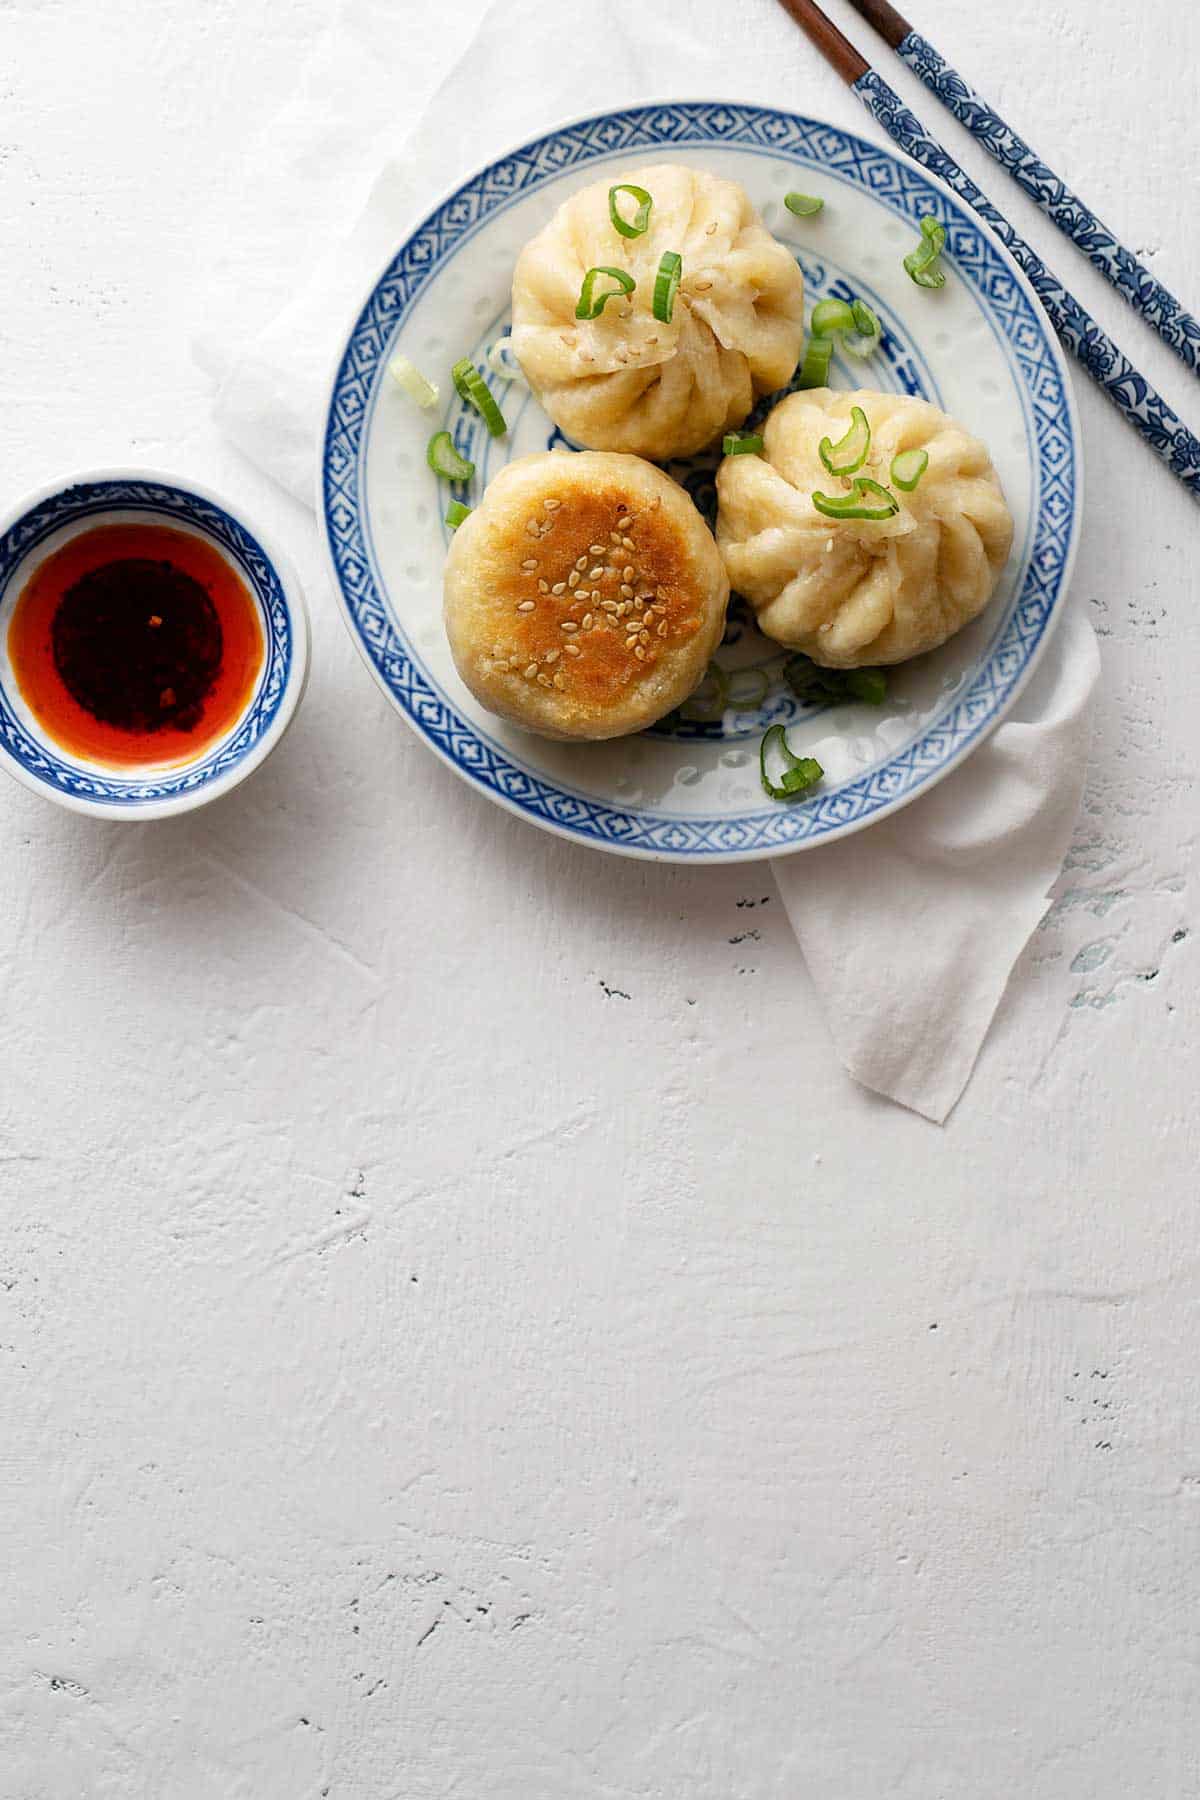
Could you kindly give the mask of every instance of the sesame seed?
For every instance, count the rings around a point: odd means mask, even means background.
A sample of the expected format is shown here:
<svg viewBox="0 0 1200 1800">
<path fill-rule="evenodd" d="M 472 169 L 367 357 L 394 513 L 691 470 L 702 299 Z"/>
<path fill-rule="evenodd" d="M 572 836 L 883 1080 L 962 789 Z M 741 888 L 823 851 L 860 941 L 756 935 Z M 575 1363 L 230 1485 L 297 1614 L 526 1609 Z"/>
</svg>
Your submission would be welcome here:
<svg viewBox="0 0 1200 1800">
<path fill-rule="evenodd" d="M 545 653 L 543 660 L 546 664 L 552 664 L 559 659 L 560 653 L 559 649 L 551 649 Z"/>
<path fill-rule="evenodd" d="M 618 612 L 618 602 L 611 600 L 603 600 L 600 604 L 606 613 L 614 614 Z"/>
<path fill-rule="evenodd" d="M 540 537 L 541 533 L 540 522 L 535 519 L 530 519 L 526 524 L 525 528 L 528 535 L 536 537 Z"/>
<path fill-rule="evenodd" d="M 579 629 L 578 622 L 573 620 L 568 619 L 560 621 L 560 629 L 567 633 L 574 633 Z"/>
<path fill-rule="evenodd" d="M 660 586 L 655 589 L 656 599 L 664 601 L 668 598 L 668 596 L 666 589 Z"/>
<path fill-rule="evenodd" d="M 554 583 L 551 589 L 551 594 L 555 596 L 562 596 L 567 590 L 567 584 L 563 582 Z"/>
<path fill-rule="evenodd" d="M 634 590 L 627 582 L 620 586 L 619 591 L 621 598 L 628 601 L 632 601 L 634 596 Z"/>
<path fill-rule="evenodd" d="M 539 578 L 538 583 L 538 588 L 539 592 L 545 594 L 549 593 L 549 583 L 543 578 Z"/>
<path fill-rule="evenodd" d="M 592 629 L 594 621 L 594 615 L 590 612 L 584 616 L 582 623 L 582 629 L 587 630 Z"/>
<path fill-rule="evenodd" d="M 641 661 L 646 660 L 646 650 L 639 645 L 634 650 L 634 654 L 637 659 Z"/>
<path fill-rule="evenodd" d="M 668 625 L 665 619 L 657 626 L 657 636 L 661 638 L 666 636 L 668 631 Z"/>
<path fill-rule="evenodd" d="M 590 555 L 594 557 L 605 555 L 605 548 L 602 544 L 594 543 L 588 547 Z"/>
<path fill-rule="evenodd" d="M 560 499 L 552 497 L 546 497 L 543 502 L 543 506 L 546 511 L 556 511 L 561 507 L 562 503 Z"/>
<path fill-rule="evenodd" d="M 581 649 L 577 644 L 569 643 L 564 647 L 567 654 L 577 658 L 582 655 Z"/>
<path fill-rule="evenodd" d="M 601 565 L 597 564 L 589 570 L 589 579 L 594 580 L 601 579 L 605 573 L 605 568 Z"/>
<path fill-rule="evenodd" d="M 567 587 L 574 590 L 579 584 L 581 578 L 578 570 L 573 569 L 570 573 L 567 579 Z"/>
<path fill-rule="evenodd" d="M 635 634 L 627 638 L 625 645 L 625 650 L 631 650 L 636 648 L 638 643 L 638 636 Z"/>
<path fill-rule="evenodd" d="M 518 604 L 516 610 L 520 613 L 529 613 L 536 609 L 534 600 L 527 600 Z"/>
<path fill-rule="evenodd" d="M 553 686 L 557 689 L 563 689 L 565 686 L 565 675 L 561 672 L 557 672 L 553 678 Z"/>
<path fill-rule="evenodd" d="M 538 668 L 536 663 L 530 663 L 524 671 L 524 677 L 529 680 L 535 678 L 538 673 Z"/>
<path fill-rule="evenodd" d="M 648 645 L 650 641 L 650 636 L 648 632 L 643 630 L 639 635 L 639 641 L 644 646 Z"/>
<path fill-rule="evenodd" d="M 588 557 L 584 555 L 578 558 L 574 564 L 575 569 L 581 572 L 587 568 L 588 564 Z"/>
<path fill-rule="evenodd" d="M 548 689 L 551 685 L 551 678 L 547 675 L 543 673 L 538 673 L 536 677 L 537 683 Z"/>
<path fill-rule="evenodd" d="M 622 536 L 620 529 L 613 529 L 610 533 L 610 539 L 615 544 L 620 544 Z"/>
<path fill-rule="evenodd" d="M 529 573 L 535 571 L 538 566 L 537 559 L 530 558 L 523 561 L 521 567 L 523 572 Z"/>
<path fill-rule="evenodd" d="M 618 517 L 617 522 L 617 531 L 628 531 L 632 523 L 632 519 L 630 515 L 626 514 Z"/>
</svg>

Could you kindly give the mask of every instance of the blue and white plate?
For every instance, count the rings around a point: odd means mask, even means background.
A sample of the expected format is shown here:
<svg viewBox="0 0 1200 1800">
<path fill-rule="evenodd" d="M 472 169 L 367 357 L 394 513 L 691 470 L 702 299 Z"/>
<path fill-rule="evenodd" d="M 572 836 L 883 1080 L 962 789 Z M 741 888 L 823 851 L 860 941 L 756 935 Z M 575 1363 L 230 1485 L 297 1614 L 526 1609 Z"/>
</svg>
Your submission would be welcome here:
<svg viewBox="0 0 1200 1800">
<path fill-rule="evenodd" d="M 929 174 L 892 151 L 816 120 L 740 104 L 687 102 L 649 106 L 588 119 L 553 132 L 489 166 L 458 189 L 403 244 L 364 305 L 335 372 L 323 449 L 319 501 L 333 571 L 351 631 L 375 675 L 414 728 L 463 777 L 499 803 L 540 826 L 606 850 L 680 862 L 752 860 L 831 840 L 896 810 L 962 761 L 999 719 L 1029 675 L 1066 591 L 1082 502 L 1079 431 L 1061 350 L 1023 274 L 972 212 Z M 863 296 L 884 320 L 883 346 L 868 364 L 835 360 L 832 384 L 914 392 L 940 405 L 988 443 L 1016 521 L 1013 553 L 994 600 L 978 620 L 939 651 L 894 671 L 883 708 L 805 706 L 778 679 L 784 655 L 757 632 L 747 607 L 735 601 L 721 658 L 728 669 L 765 668 L 772 684 L 761 708 L 728 711 L 720 725 L 676 723 L 603 745 L 570 745 L 530 736 L 482 711 L 456 675 L 441 624 L 442 569 L 450 535 L 442 520 L 451 495 L 472 503 L 507 459 L 565 442 L 523 385 L 491 379 L 510 429 L 495 441 L 454 393 L 447 371 L 465 353 L 480 363 L 509 326 L 511 272 L 519 250 L 571 191 L 604 175 L 621 180 L 637 162 L 666 159 L 694 164 L 740 181 L 805 270 L 808 307 L 824 296 Z M 815 796 L 786 806 L 766 800 L 756 760 L 764 728 L 783 721 L 795 751 L 819 757 L 827 777 Z M 947 227 L 947 285 L 937 293 L 915 287 L 901 266 L 921 215 L 933 211 Z M 423 461 L 427 437 L 443 425 L 478 469 L 469 490 L 437 482 Z M 386 373 L 398 351 L 442 386 L 439 409 L 421 413 Z M 711 516 L 715 455 L 669 468 Z M 783 206 L 783 194 L 796 188 L 825 197 L 821 216 L 797 220 Z"/>
</svg>

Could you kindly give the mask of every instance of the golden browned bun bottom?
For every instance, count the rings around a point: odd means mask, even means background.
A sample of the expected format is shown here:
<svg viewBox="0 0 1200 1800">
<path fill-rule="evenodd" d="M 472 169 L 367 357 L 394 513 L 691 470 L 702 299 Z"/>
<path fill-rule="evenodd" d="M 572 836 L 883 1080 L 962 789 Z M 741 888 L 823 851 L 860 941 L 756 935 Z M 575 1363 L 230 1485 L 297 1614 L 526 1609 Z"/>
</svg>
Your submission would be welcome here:
<svg viewBox="0 0 1200 1800">
<path fill-rule="evenodd" d="M 729 586 L 713 537 L 687 494 L 658 468 L 626 453 L 548 452 L 517 459 L 501 470 L 455 536 L 444 571 L 444 620 L 453 658 L 462 680 L 485 708 L 531 731 L 559 739 L 607 739 L 639 731 L 665 715 L 695 690 L 723 633 Z"/>
</svg>

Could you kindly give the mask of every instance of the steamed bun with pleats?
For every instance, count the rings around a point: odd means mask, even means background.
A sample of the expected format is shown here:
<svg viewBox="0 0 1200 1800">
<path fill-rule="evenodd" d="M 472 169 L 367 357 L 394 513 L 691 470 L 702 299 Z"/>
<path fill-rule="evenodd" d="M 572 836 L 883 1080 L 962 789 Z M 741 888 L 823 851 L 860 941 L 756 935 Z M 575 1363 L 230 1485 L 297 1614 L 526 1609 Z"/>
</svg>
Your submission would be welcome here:
<svg viewBox="0 0 1200 1800">
<path fill-rule="evenodd" d="M 849 393 L 820 389 L 791 394 L 773 409 L 763 430 L 764 452 L 726 457 L 718 473 L 718 541 L 732 587 L 753 605 L 762 632 L 828 668 L 895 664 L 939 646 L 981 612 L 993 594 L 1011 547 L 1014 524 L 986 446 L 938 408 L 912 396 L 863 390 Z M 870 428 L 870 451 L 857 473 L 891 489 L 900 507 L 888 518 L 828 518 L 814 505 L 814 491 L 843 502 L 851 485 L 830 474 L 819 456 L 822 438 L 836 445 L 849 430 L 855 405 L 865 414 Z M 891 478 L 891 460 L 901 451 L 925 452 L 929 460 L 912 491 L 904 492 Z"/>
<path fill-rule="evenodd" d="M 570 439 L 591 449 L 629 452 L 659 461 L 690 455 L 745 420 L 758 396 L 787 385 L 803 345 L 803 277 L 793 254 L 767 231 L 741 185 L 688 166 L 662 164 L 629 172 L 624 181 L 649 193 L 652 202 L 646 229 L 636 237 L 621 236 L 610 217 L 610 177 L 574 193 L 523 250 L 516 265 L 513 286 L 513 347 L 531 387 L 552 419 Z M 635 284 L 630 293 L 609 298 L 595 319 L 577 319 L 576 310 L 588 270 L 616 267 Z M 683 264 L 670 321 L 654 316 L 655 279 L 665 251 L 679 254 Z M 627 193 L 616 198 L 624 217 L 636 210 Z M 611 276 L 599 275 L 597 292 L 613 285 Z"/>
</svg>

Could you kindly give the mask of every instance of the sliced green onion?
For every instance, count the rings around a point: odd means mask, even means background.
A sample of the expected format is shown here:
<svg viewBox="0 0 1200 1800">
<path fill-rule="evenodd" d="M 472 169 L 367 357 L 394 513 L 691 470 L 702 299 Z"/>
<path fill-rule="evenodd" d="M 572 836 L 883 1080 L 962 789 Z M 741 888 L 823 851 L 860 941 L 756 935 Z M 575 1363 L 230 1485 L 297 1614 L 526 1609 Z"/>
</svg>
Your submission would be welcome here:
<svg viewBox="0 0 1200 1800">
<path fill-rule="evenodd" d="M 845 670 L 826 668 L 799 653 L 789 658 L 783 669 L 784 680 L 797 697 L 804 701 L 837 704 L 856 699 L 875 705 L 882 704 L 887 694 L 887 679 L 882 670 L 864 668 Z"/>
<path fill-rule="evenodd" d="M 823 199 L 798 192 L 790 192 L 784 196 L 784 205 L 794 215 L 804 217 L 816 215 L 823 209 L 824 203 Z"/>
<path fill-rule="evenodd" d="M 764 441 L 761 435 L 750 433 L 743 434 L 729 433 L 722 438 L 723 455 L 760 454 L 764 447 Z"/>
<path fill-rule="evenodd" d="M 528 385 L 522 369 L 513 352 L 511 336 L 507 335 L 497 340 L 487 351 L 486 361 L 491 372 L 501 379 L 507 381 L 516 381 Z"/>
<path fill-rule="evenodd" d="M 904 257 L 903 266 L 913 281 L 924 288 L 937 289 L 944 286 L 946 277 L 939 265 L 940 255 L 945 246 L 946 236 L 945 229 L 933 215 L 924 215 L 920 222 L 922 239 L 918 246 Z"/>
<path fill-rule="evenodd" d="M 810 330 L 814 336 L 831 336 L 836 333 L 854 331 L 857 327 L 852 305 L 848 302 L 833 298 L 828 298 L 817 303 L 812 314 Z"/>
<path fill-rule="evenodd" d="M 672 318 L 674 303 L 682 272 L 682 257 L 678 252 L 663 252 L 656 275 L 652 308 L 654 316 L 660 321 L 669 323 Z"/>
<path fill-rule="evenodd" d="M 724 670 L 716 662 L 710 662 L 700 684 L 680 709 L 682 718 L 695 722 L 711 723 L 721 721 L 728 702 L 729 680 Z"/>
<path fill-rule="evenodd" d="M 451 529 L 457 529 L 471 513 L 473 509 L 456 500 L 451 502 L 445 515 L 445 523 Z"/>
<path fill-rule="evenodd" d="M 600 316 L 608 300 L 619 295 L 626 296 L 634 291 L 636 284 L 635 279 L 625 271 L 615 267 L 605 266 L 596 266 L 586 270 L 574 315 L 579 319 L 594 319 Z M 602 275 L 611 278 L 615 285 L 595 293 L 595 284 Z"/>
<path fill-rule="evenodd" d="M 749 710 L 761 706 L 767 695 L 770 685 L 769 677 L 765 671 L 757 668 L 748 668 L 735 672 L 729 679 L 728 704 L 741 710 Z"/>
<path fill-rule="evenodd" d="M 642 187 L 632 184 L 624 183 L 615 185 L 609 189 L 609 212 L 612 225 L 621 236 L 632 239 L 643 235 L 647 230 L 653 203 L 650 193 Z M 632 219 L 625 218 L 618 208 L 618 195 L 629 194 L 637 204 L 637 210 Z"/>
<path fill-rule="evenodd" d="M 496 438 L 505 435 L 507 430 L 506 422 L 483 377 L 469 358 L 464 358 L 455 364 L 451 372 L 454 385 L 461 398 L 481 414 L 491 435 Z"/>
<path fill-rule="evenodd" d="M 811 493 L 812 502 L 817 511 L 832 519 L 850 519 L 881 520 L 894 516 L 900 509 L 898 500 L 887 488 L 870 478 L 855 477 L 851 493 L 833 497 L 817 492 Z M 867 495 L 878 497 L 879 504 L 872 506 L 863 502 Z"/>
<path fill-rule="evenodd" d="M 881 705 L 886 698 L 887 688 L 887 679 L 882 670 L 857 668 L 844 671 L 847 689 L 853 697 L 871 705 Z"/>
<path fill-rule="evenodd" d="M 783 724 L 775 724 L 765 733 L 760 748 L 760 775 L 763 788 L 774 799 L 788 801 L 801 797 L 823 778 L 824 770 L 816 758 L 796 756 L 788 744 Z M 776 747 L 787 765 L 778 783 L 773 782 L 768 774 L 768 753 Z"/>
<path fill-rule="evenodd" d="M 844 349 L 850 354 L 864 360 L 873 353 L 882 335 L 881 322 L 871 308 L 859 298 L 849 302 L 834 298 L 829 298 L 819 302 L 813 311 L 810 328 L 813 337 L 830 337 L 841 335 Z"/>
<path fill-rule="evenodd" d="M 464 481 L 471 479 L 475 472 L 475 465 L 456 450 L 449 430 L 441 430 L 432 435 L 429 441 L 426 454 L 428 465 L 436 474 L 449 480 Z"/>
<path fill-rule="evenodd" d="M 424 376 L 406 356 L 397 353 L 388 364 L 389 372 L 398 384 L 420 408 L 429 410 L 437 404 L 439 397 L 439 388 Z"/>
<path fill-rule="evenodd" d="M 851 408 L 851 423 L 844 436 L 834 444 L 828 436 L 821 439 L 819 446 L 819 454 L 826 471 L 837 476 L 849 476 L 854 474 L 866 460 L 871 445 L 871 430 L 866 415 L 859 406 Z"/>
<path fill-rule="evenodd" d="M 812 334 L 809 339 L 797 382 L 799 389 L 821 388 L 828 385 L 829 370 L 834 346 L 832 338 Z"/>
<path fill-rule="evenodd" d="M 855 298 L 851 307 L 856 330 L 843 336 L 843 349 L 851 356 L 864 360 L 873 354 L 882 334 L 882 327 L 879 318 L 865 302 Z"/>
<path fill-rule="evenodd" d="M 898 487 L 907 493 L 914 490 L 928 466 L 929 458 L 927 451 L 914 448 L 898 452 L 893 458 L 890 467 L 890 479 Z"/>
</svg>

